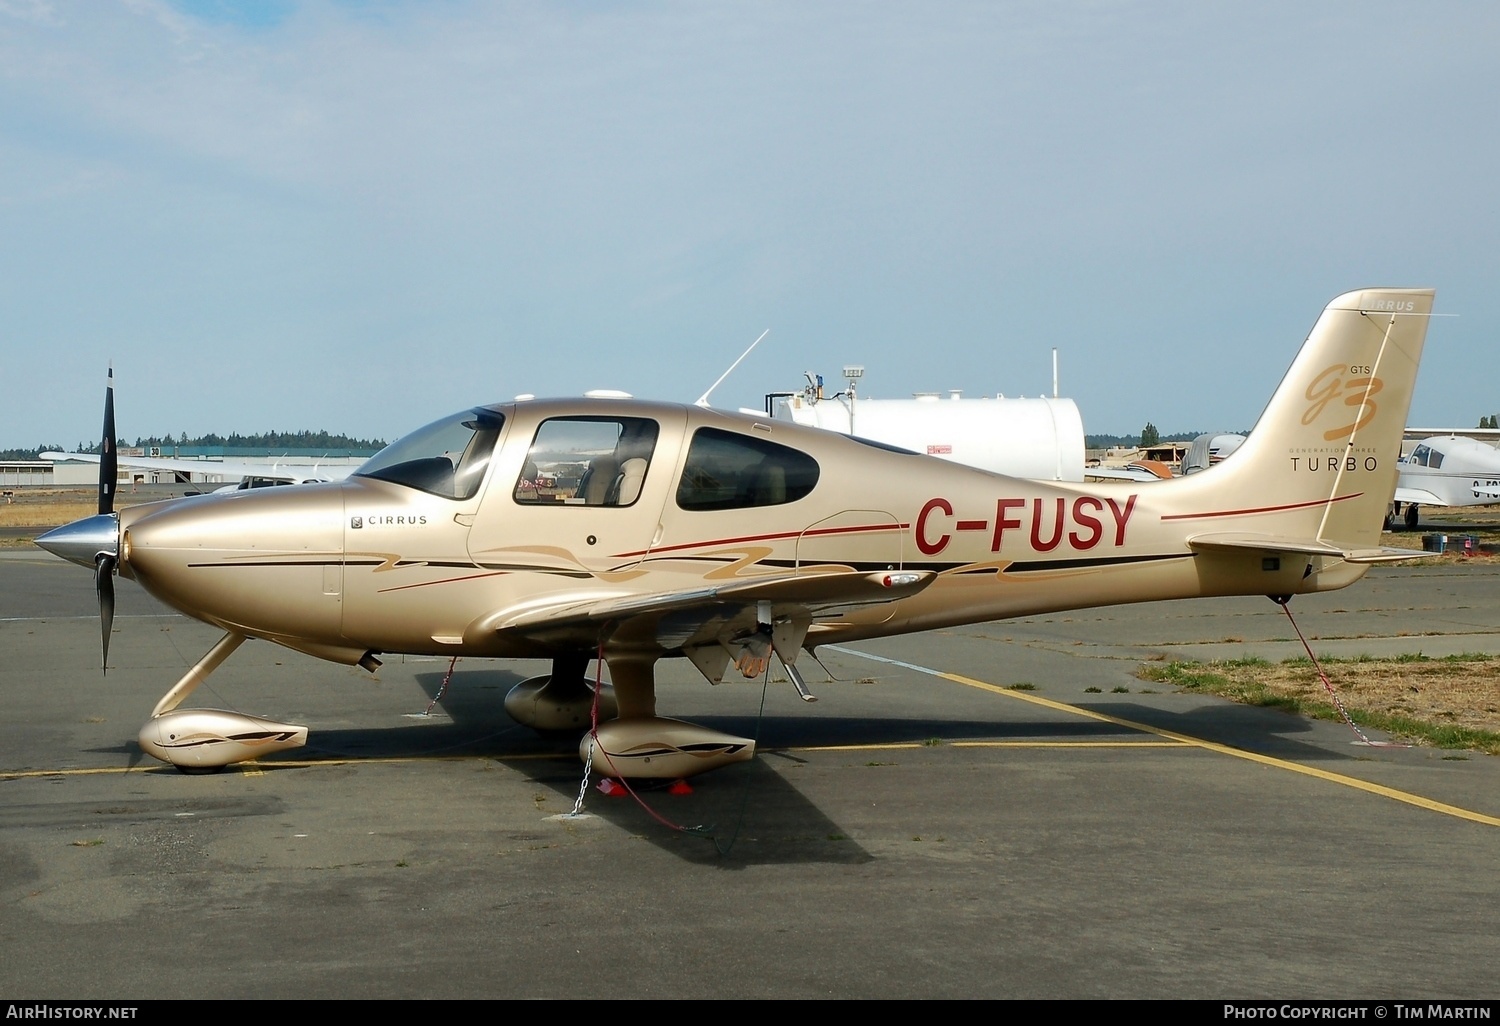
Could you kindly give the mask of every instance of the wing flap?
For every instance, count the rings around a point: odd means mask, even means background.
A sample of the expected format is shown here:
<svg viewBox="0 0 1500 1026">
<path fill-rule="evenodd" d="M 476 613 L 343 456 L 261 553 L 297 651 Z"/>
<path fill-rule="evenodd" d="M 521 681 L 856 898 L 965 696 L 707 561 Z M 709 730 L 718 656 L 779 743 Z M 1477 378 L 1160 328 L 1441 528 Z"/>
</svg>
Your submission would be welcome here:
<svg viewBox="0 0 1500 1026">
<path fill-rule="evenodd" d="M 475 621 L 465 633 L 469 637 L 504 632 L 553 637 L 585 630 L 594 633 L 608 625 L 619 626 L 637 620 L 655 620 L 686 610 L 716 611 L 718 615 L 769 601 L 776 616 L 814 617 L 826 610 L 892 602 L 917 594 L 937 579 L 934 571 L 836 571 L 823 573 L 777 574 L 673 591 L 628 595 L 574 594 L 554 596 L 544 604 L 497 610 Z"/>
</svg>

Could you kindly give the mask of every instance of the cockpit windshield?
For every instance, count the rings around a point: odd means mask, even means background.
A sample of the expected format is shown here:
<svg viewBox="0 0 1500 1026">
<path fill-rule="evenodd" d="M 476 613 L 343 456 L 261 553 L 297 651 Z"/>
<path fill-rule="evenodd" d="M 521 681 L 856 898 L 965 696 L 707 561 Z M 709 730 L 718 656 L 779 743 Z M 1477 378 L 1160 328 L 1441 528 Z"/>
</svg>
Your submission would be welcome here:
<svg viewBox="0 0 1500 1026">
<path fill-rule="evenodd" d="M 361 466 L 354 474 L 411 487 L 446 498 L 460 500 L 472 498 L 478 491 L 504 424 L 504 416 L 493 410 L 478 407 L 435 422 L 410 434 L 386 447 Z"/>
<path fill-rule="evenodd" d="M 1436 469 L 1441 467 L 1444 454 L 1422 443 L 1415 448 L 1406 461 L 1410 464 L 1428 467 Z"/>
</svg>

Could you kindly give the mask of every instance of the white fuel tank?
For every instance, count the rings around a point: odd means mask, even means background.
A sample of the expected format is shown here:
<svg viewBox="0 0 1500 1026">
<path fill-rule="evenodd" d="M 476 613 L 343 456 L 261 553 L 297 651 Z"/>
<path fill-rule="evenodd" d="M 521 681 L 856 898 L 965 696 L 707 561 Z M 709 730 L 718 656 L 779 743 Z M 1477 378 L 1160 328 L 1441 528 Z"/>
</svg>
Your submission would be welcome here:
<svg viewBox="0 0 1500 1026">
<path fill-rule="evenodd" d="M 1084 480 L 1085 445 L 1083 425 L 1076 403 L 1067 398 L 967 398 L 924 395 L 909 399 L 871 399 L 842 396 L 818 399 L 799 394 L 774 397 L 772 417 L 856 436 L 1002 474 L 1029 479 L 1080 482 Z"/>
</svg>

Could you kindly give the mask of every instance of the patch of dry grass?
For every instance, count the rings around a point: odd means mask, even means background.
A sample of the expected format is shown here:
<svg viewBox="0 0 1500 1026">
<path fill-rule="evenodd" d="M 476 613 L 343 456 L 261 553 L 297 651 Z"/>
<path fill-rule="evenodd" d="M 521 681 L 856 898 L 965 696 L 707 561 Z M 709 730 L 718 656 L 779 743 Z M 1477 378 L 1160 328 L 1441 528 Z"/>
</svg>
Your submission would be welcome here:
<svg viewBox="0 0 1500 1026">
<path fill-rule="evenodd" d="M 97 509 L 97 500 L 74 489 L 54 491 L 17 491 L 13 502 L 0 502 L 0 527 L 36 527 L 46 529 L 94 514 Z"/>
<path fill-rule="evenodd" d="M 1390 732 L 1408 740 L 1445 748 L 1472 749 L 1500 755 L 1500 659 L 1480 652 L 1436 659 L 1419 655 L 1392 658 L 1319 659 L 1339 698 L 1356 723 Z M 1274 664 L 1258 658 L 1209 662 L 1145 663 L 1137 674 L 1140 678 L 1213 694 L 1248 704 L 1276 707 L 1324 719 L 1338 718 L 1334 703 L 1309 659 L 1301 657 Z"/>
<path fill-rule="evenodd" d="M 10 529 L 20 532 L 0 535 L 0 548 L 23 548 L 32 546 L 34 537 L 52 528 L 95 514 L 97 510 L 97 498 L 91 488 L 74 488 L 49 489 L 14 488 L 11 501 L 0 500 L 0 529 Z M 120 497 L 120 508 L 135 504 L 126 495 Z"/>
</svg>

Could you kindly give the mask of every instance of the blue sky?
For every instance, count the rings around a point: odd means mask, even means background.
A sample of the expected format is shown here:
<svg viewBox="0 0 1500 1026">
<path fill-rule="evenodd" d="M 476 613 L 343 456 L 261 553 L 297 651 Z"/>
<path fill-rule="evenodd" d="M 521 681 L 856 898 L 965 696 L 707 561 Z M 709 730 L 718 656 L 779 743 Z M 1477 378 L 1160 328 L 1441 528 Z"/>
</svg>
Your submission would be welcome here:
<svg viewBox="0 0 1500 1026">
<path fill-rule="evenodd" d="M 863 394 L 884 398 L 935 390 L 1036 395 L 1050 388 L 1052 346 L 1089 432 L 1240 429 L 1251 425 L 1326 301 L 1359 285 L 1433 285 L 1441 312 L 1430 332 L 1411 423 L 1469 425 L 1500 409 L 1490 378 L 1496 330 L 1485 310 L 1496 283 L 1500 8 L 1471 3 L 749 3 L 196 2 L 0 0 L 0 448 L 94 437 L 106 364 L 115 363 L 121 435 L 319 429 L 390 439 L 466 404 L 605 388 L 691 403 L 764 328 L 768 338 L 713 396 L 716 406 L 760 406 L 761 395 L 860 362 Z"/>
</svg>

